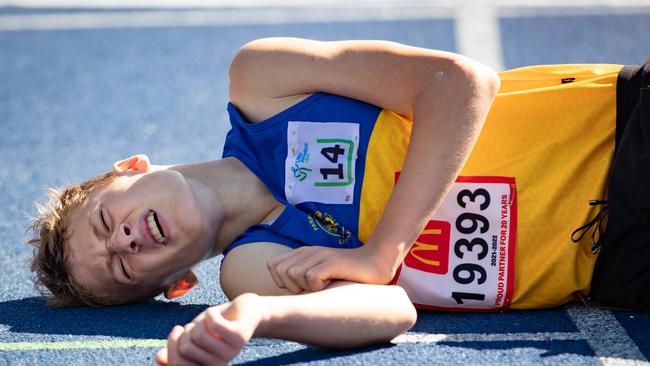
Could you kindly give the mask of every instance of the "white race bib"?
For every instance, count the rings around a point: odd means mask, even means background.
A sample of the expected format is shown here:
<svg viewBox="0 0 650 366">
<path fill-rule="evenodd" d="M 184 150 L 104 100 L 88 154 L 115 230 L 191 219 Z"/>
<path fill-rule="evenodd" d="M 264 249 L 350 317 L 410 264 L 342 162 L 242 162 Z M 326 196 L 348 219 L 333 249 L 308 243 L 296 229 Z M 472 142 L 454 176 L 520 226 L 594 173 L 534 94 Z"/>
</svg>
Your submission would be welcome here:
<svg viewBox="0 0 650 366">
<path fill-rule="evenodd" d="M 517 209 L 515 179 L 510 177 L 459 177 L 416 241 L 410 249 L 393 281 L 406 290 L 411 300 L 417 307 L 446 310 L 499 309 L 508 307 L 511 301 L 514 283 L 514 259 Z"/>
<path fill-rule="evenodd" d="M 288 202 L 294 205 L 304 202 L 309 201 L 331 204 L 352 204 L 354 200 L 355 170 L 359 138 L 359 124 L 353 123 L 327 122 L 329 123 L 289 121 L 287 132 L 287 157 L 285 161 L 285 194 Z"/>
</svg>

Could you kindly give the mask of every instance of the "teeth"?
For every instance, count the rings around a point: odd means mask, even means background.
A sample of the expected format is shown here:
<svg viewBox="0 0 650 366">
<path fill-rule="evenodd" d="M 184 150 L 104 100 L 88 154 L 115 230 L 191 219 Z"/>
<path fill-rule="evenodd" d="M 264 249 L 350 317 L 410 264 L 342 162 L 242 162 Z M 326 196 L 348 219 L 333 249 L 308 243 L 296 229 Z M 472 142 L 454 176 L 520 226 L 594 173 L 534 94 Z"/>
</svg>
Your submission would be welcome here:
<svg viewBox="0 0 650 366">
<path fill-rule="evenodd" d="M 153 211 L 152 211 L 148 214 L 147 219 L 147 223 L 152 234 L 154 238 L 158 243 L 163 244 L 164 244 L 164 235 L 161 233 L 159 228 L 154 217 L 155 215 Z"/>
</svg>

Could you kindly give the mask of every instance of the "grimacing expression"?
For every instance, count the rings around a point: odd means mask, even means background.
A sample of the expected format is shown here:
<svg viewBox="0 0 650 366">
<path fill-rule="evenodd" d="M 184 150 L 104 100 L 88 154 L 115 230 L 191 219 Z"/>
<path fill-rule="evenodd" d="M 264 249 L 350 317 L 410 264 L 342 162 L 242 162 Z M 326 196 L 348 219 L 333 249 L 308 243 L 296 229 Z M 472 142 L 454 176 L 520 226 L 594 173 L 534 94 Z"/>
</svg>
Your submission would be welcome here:
<svg viewBox="0 0 650 366">
<path fill-rule="evenodd" d="M 193 266 L 209 256 L 212 250 L 213 239 L 209 230 L 209 224 L 200 210 L 190 185 L 180 173 L 172 170 L 152 170 L 144 173 L 129 172 L 116 178 L 106 187 L 89 198 L 87 202 L 72 213 L 69 225 L 69 268 L 71 276 L 84 288 L 96 294 L 118 298 L 157 288 L 167 287 Z"/>
</svg>

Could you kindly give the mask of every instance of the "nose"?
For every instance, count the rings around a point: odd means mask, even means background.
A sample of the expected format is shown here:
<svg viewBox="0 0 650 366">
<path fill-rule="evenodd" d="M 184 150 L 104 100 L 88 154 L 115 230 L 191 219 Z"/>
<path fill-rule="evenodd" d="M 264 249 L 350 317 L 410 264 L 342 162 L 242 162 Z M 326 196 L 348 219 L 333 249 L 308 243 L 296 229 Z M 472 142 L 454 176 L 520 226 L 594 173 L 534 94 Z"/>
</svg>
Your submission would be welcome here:
<svg viewBox="0 0 650 366">
<path fill-rule="evenodd" d="M 125 252 L 135 254 L 140 250 L 140 245 L 137 244 L 135 236 L 131 226 L 127 223 L 123 223 L 119 225 L 117 232 L 112 239 L 109 241 L 111 245 L 111 249 L 115 251 Z"/>
</svg>

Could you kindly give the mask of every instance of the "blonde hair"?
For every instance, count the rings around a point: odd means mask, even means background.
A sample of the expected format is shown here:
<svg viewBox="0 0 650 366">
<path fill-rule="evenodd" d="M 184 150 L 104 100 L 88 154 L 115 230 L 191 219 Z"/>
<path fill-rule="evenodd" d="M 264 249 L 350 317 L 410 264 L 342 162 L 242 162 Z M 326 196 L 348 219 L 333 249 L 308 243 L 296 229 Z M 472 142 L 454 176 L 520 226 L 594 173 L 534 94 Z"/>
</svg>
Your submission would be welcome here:
<svg viewBox="0 0 650 366">
<path fill-rule="evenodd" d="M 33 237 L 27 242 L 35 247 L 33 257 L 31 261 L 31 269 L 35 274 L 34 282 L 36 290 L 44 297 L 49 305 L 57 307 L 78 306 L 82 305 L 97 306 L 110 305 L 119 303 L 119 301 L 91 293 L 76 282 L 69 272 L 68 255 L 68 229 L 69 219 L 73 211 L 87 202 L 93 193 L 111 183 L 115 177 L 113 173 L 106 173 L 90 179 L 80 184 L 71 185 L 61 190 L 51 188 L 47 188 L 48 202 L 44 205 L 37 204 L 38 215 L 33 219 L 29 229 L 33 232 Z"/>
</svg>

